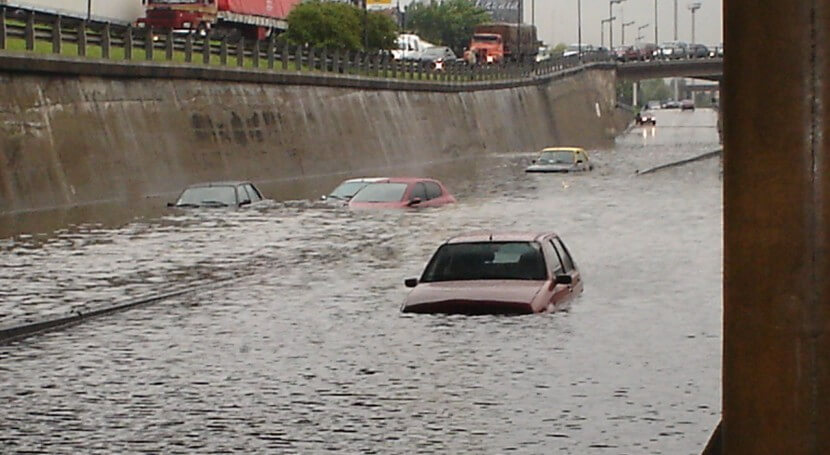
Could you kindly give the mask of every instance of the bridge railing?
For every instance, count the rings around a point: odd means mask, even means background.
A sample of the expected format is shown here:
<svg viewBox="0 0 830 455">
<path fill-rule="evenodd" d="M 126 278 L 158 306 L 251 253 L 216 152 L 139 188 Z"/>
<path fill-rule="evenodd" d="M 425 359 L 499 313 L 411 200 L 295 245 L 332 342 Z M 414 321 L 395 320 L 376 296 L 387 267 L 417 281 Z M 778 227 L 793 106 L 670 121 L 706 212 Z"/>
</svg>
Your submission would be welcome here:
<svg viewBox="0 0 830 455">
<path fill-rule="evenodd" d="M 279 43 L 275 35 L 265 41 L 246 40 L 240 37 L 233 40 L 211 32 L 205 35 L 189 34 L 160 33 L 150 28 L 127 26 L 46 15 L 26 10 L 0 8 L 0 51 L 20 51 L 33 53 L 133 61 L 149 61 L 288 71 L 317 72 L 354 76 L 459 83 L 533 78 L 552 74 L 592 62 L 610 61 L 608 54 L 584 54 L 581 59 L 577 56 L 554 58 L 539 62 L 515 62 L 500 64 L 470 65 L 463 61 L 447 62 L 438 69 L 431 63 L 419 61 L 405 61 L 393 59 L 390 53 L 376 53 L 333 51 Z"/>
</svg>

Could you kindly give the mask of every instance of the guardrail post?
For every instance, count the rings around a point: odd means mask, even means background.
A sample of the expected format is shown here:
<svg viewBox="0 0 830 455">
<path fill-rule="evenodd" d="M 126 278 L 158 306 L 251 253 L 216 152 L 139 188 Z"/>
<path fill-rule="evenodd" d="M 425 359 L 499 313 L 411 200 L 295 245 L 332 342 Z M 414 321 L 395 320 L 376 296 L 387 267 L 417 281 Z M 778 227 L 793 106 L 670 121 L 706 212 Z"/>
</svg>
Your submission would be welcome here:
<svg viewBox="0 0 830 455">
<path fill-rule="evenodd" d="M 152 61 L 154 58 L 154 35 L 152 27 L 148 26 L 145 30 L 144 43 L 145 56 L 145 60 Z"/>
<path fill-rule="evenodd" d="M 236 62 L 238 67 L 244 67 L 245 45 L 245 41 L 244 37 L 240 37 L 236 44 Z"/>
<path fill-rule="evenodd" d="M 398 60 L 391 58 L 390 64 L 391 68 L 391 78 L 396 79 L 397 79 L 398 75 Z"/>
<path fill-rule="evenodd" d="M 207 65 L 210 64 L 211 58 L 211 32 L 207 31 L 204 36 L 202 42 L 202 50 L 201 48 L 202 56 L 202 62 Z"/>
<path fill-rule="evenodd" d="M 275 59 L 276 35 L 273 31 L 269 36 L 268 45 L 268 49 L 266 53 L 268 63 L 267 63 L 269 71 L 275 69 Z"/>
<path fill-rule="evenodd" d="M 61 54 L 62 48 L 62 19 L 60 15 L 55 17 L 52 28 L 52 52 L 55 54 Z"/>
<path fill-rule="evenodd" d="M 0 7 L 0 49 L 6 50 L 7 33 L 6 14 L 6 10 L 7 9 Z"/>
<path fill-rule="evenodd" d="M 309 70 L 313 72 L 317 69 L 316 52 L 316 48 L 312 47 L 310 47 L 308 53 L 308 62 Z"/>
<path fill-rule="evenodd" d="M 287 70 L 289 65 L 290 49 L 287 43 L 285 44 L 284 44 L 280 52 L 281 66 L 283 70 Z"/>
<path fill-rule="evenodd" d="M 339 49 L 335 49 L 335 50 L 332 57 L 332 71 L 336 73 L 341 73 L 340 67 L 341 61 L 341 52 Z"/>
<path fill-rule="evenodd" d="M 25 42 L 26 50 L 33 51 L 35 48 L 35 39 L 34 16 L 34 12 L 28 10 L 27 17 L 24 36 L 25 36 Z"/>
<path fill-rule="evenodd" d="M 355 51 L 352 68 L 353 68 L 355 74 L 359 74 L 362 66 L 361 55 L 359 51 Z"/>
<path fill-rule="evenodd" d="M 255 40 L 254 45 L 252 51 L 252 66 L 255 68 L 259 68 L 260 64 L 260 57 L 261 49 L 260 40 Z"/>
<path fill-rule="evenodd" d="M 185 55 L 184 57 L 186 63 L 192 63 L 193 51 L 193 33 L 188 33 L 185 38 L 185 42 L 184 51 Z"/>
<path fill-rule="evenodd" d="M 173 60 L 174 52 L 174 38 L 172 30 L 169 30 L 166 36 L 165 47 L 165 56 L 166 60 L 171 61 Z"/>
<path fill-rule="evenodd" d="M 294 61 L 295 63 L 295 71 L 302 71 L 303 61 L 303 48 L 301 45 L 297 45 L 295 49 Z"/>
<path fill-rule="evenodd" d="M 127 25 L 129 26 L 125 29 L 123 41 L 124 43 L 124 60 L 132 60 L 133 44 L 133 29 L 131 25 Z"/>
<path fill-rule="evenodd" d="M 111 55 L 111 24 L 107 21 L 102 29 L 101 42 L 102 58 L 109 59 Z"/>
<path fill-rule="evenodd" d="M 328 72 L 332 70 L 330 64 L 330 55 L 327 49 L 324 48 L 321 55 L 321 61 L 322 69 L 324 72 Z"/>
<path fill-rule="evenodd" d="M 227 65 L 228 55 L 228 48 L 227 35 L 222 37 L 220 45 L 220 65 L 225 66 Z"/>
<path fill-rule="evenodd" d="M 77 45 L 78 49 L 78 56 L 87 56 L 87 21 L 80 21 L 78 28 L 78 41 Z"/>
</svg>

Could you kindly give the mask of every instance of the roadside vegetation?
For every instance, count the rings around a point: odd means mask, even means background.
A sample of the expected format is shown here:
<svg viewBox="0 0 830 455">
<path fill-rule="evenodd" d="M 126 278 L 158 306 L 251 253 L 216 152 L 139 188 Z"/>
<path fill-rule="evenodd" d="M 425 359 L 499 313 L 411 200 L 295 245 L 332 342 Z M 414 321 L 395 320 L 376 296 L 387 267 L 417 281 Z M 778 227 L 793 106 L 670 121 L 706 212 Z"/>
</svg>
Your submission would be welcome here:
<svg viewBox="0 0 830 455">
<path fill-rule="evenodd" d="M 381 13 L 368 12 L 365 19 L 368 47 L 364 42 L 364 11 L 350 4 L 335 2 L 323 2 L 315 0 L 297 5 L 288 16 L 289 29 L 282 38 L 292 45 L 300 45 L 330 50 L 353 51 L 374 51 L 394 48 L 397 31 L 397 26 L 391 18 Z"/>
<path fill-rule="evenodd" d="M 482 8 L 478 7 L 470 0 L 447 0 L 440 2 L 433 0 L 428 3 L 416 3 L 410 6 L 407 11 L 407 28 L 427 41 L 450 47 L 455 53 L 460 55 L 469 44 L 472 35 L 476 26 L 481 24 L 490 22 L 490 14 Z"/>
</svg>

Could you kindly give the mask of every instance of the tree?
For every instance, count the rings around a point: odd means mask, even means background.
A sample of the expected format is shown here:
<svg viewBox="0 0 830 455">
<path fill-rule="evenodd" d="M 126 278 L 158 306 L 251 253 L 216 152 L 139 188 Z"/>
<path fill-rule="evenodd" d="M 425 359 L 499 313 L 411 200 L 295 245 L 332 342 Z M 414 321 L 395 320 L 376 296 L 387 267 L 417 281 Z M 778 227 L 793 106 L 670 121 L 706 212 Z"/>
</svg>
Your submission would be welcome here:
<svg viewBox="0 0 830 455">
<path fill-rule="evenodd" d="M 296 45 L 305 45 L 333 50 L 346 50 L 351 51 L 364 50 L 363 29 L 363 10 L 347 3 L 314 1 L 298 4 L 287 17 L 289 26 L 284 38 L 287 42 Z M 393 47 L 396 34 L 396 25 L 392 19 L 380 13 L 368 13 L 366 19 L 369 50 L 388 49 Z"/>
<path fill-rule="evenodd" d="M 433 0 L 429 4 L 423 3 L 415 3 L 408 8 L 407 14 L 409 27 L 423 39 L 450 47 L 459 55 L 468 46 L 475 27 L 480 24 L 490 22 L 490 17 L 488 12 L 482 8 L 478 7 L 470 0 L 445 0 L 439 3 Z"/>
</svg>

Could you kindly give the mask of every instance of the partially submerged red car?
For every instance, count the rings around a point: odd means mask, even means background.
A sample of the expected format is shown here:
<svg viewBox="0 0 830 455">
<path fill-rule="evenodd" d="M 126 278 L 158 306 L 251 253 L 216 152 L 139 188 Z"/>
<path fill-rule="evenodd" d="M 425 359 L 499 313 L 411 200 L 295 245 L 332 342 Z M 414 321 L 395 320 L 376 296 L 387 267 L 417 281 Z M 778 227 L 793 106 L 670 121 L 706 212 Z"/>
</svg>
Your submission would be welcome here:
<svg viewBox="0 0 830 455">
<path fill-rule="evenodd" d="M 584 291 L 580 273 L 567 248 L 555 233 L 475 233 L 452 238 L 442 245 L 431 258 L 420 279 L 413 278 L 405 280 L 405 286 L 413 288 L 401 307 L 404 313 L 435 313 L 472 315 L 491 314 L 522 314 L 554 312 L 567 307 L 573 298 Z"/>
<path fill-rule="evenodd" d="M 369 208 L 392 209 L 434 207 L 457 202 L 440 181 L 424 178 L 399 177 L 397 178 L 388 178 L 381 182 L 371 183 L 356 193 L 349 201 L 349 208 Z"/>
</svg>

